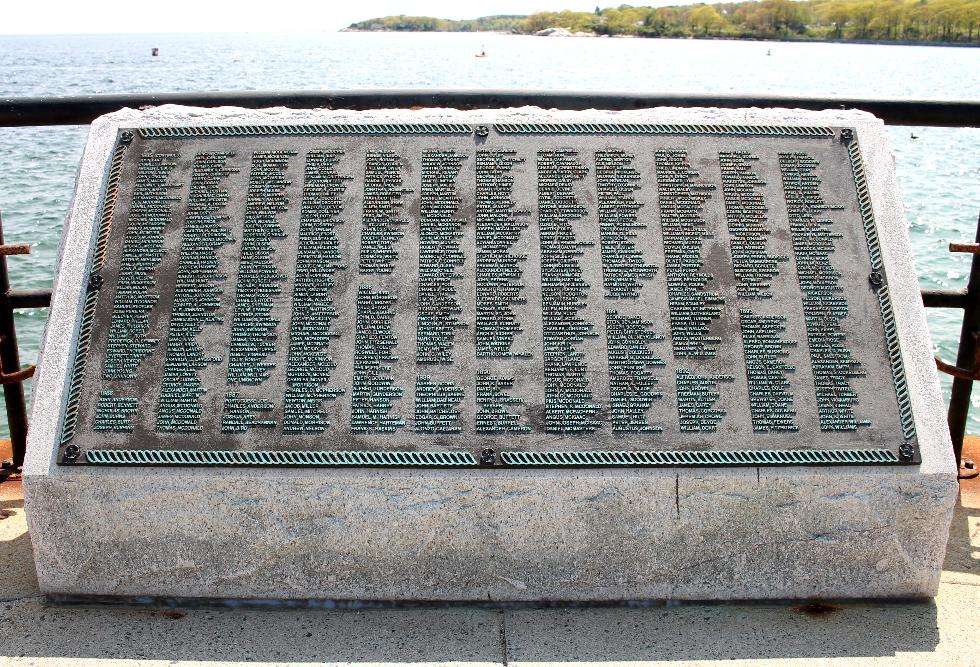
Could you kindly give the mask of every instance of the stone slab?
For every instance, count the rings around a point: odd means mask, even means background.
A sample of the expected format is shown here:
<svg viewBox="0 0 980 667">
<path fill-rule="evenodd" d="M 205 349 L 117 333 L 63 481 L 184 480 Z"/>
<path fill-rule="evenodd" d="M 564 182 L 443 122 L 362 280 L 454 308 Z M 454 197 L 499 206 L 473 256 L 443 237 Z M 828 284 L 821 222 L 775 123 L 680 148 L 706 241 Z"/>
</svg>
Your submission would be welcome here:
<svg viewBox="0 0 980 667">
<path fill-rule="evenodd" d="M 45 593 L 240 598 L 539 600 L 838 598 L 930 596 L 936 592 L 956 486 L 942 405 L 892 162 L 881 122 L 863 113 L 760 110 L 655 110 L 640 112 L 548 112 L 532 108 L 480 113 L 443 110 L 345 113 L 163 107 L 142 112 L 126 110 L 102 118 L 93 125 L 65 232 L 54 300 L 39 365 L 25 477 L 25 493 L 41 588 Z M 120 128 L 246 124 L 346 123 L 478 123 L 591 122 L 854 127 L 862 152 L 904 364 L 921 461 L 920 465 L 800 468 L 488 470 L 388 469 L 197 469 L 64 467 L 56 464 L 67 387 L 80 301 L 105 167 Z M 807 437 L 799 446 L 820 447 L 820 437 Z"/>
</svg>

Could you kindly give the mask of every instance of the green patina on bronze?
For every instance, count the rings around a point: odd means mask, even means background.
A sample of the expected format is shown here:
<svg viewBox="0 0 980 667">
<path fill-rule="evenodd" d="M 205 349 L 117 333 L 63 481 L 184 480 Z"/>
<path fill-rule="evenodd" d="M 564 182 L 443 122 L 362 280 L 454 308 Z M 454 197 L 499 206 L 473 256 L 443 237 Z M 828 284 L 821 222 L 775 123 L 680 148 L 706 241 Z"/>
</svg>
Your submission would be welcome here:
<svg viewBox="0 0 980 667">
<path fill-rule="evenodd" d="M 801 429 L 798 351 L 808 354 L 814 385 L 811 398 L 821 431 L 848 433 L 873 426 L 858 414 L 856 382 L 867 370 L 844 330 L 850 307 L 835 261 L 845 220 L 822 178 L 820 162 L 805 141 L 837 146 L 850 168 L 869 266 L 885 286 L 873 289 L 904 443 L 914 445 L 915 428 L 878 236 L 858 143 L 852 132 L 820 127 L 653 124 L 496 124 L 490 136 L 465 123 L 148 127 L 120 135 L 107 171 L 64 411 L 61 446 L 75 442 L 81 426 L 112 438 L 156 436 L 157 448 L 84 447 L 83 462 L 102 465 L 265 465 L 476 466 L 476 452 L 499 436 L 557 435 L 575 439 L 605 432 L 627 437 L 673 430 L 712 438 L 730 421 L 733 392 L 746 392 L 752 433 L 793 438 Z M 501 462 L 520 466 L 825 465 L 910 463 L 916 460 L 881 448 L 656 450 L 593 448 L 554 452 L 517 449 L 500 440 Z M 758 151 L 722 147 L 713 166 L 678 146 L 580 148 L 575 137 L 620 137 L 799 138 L 798 147 L 761 158 Z M 802 330 L 771 308 L 777 282 L 784 291 L 788 269 L 801 290 Z M 781 185 L 792 255 L 773 252 L 772 185 Z M 252 137 L 260 148 L 243 152 L 201 148 L 181 158 L 182 141 Z M 207 433 L 209 444 L 215 430 L 231 439 L 214 449 L 160 448 L 164 437 Z M 385 138 L 432 136 L 455 142 L 416 151 L 387 147 Z M 542 367 L 540 404 L 529 401 L 518 370 L 530 363 Z M 716 221 L 706 207 L 722 210 L 731 277 L 718 269 Z M 124 167 L 132 179 L 117 241 L 108 247 Z M 234 449 L 251 430 L 275 435 L 279 449 Z M 296 141 L 318 137 L 335 142 L 358 136 L 368 149 L 356 155 L 347 143 L 296 149 Z M 414 293 L 414 346 L 405 338 L 402 282 Z M 156 395 L 142 395 L 137 386 L 153 358 L 162 368 Z M 744 377 L 718 354 L 734 334 L 744 361 Z M 556 146 L 492 143 L 496 140 L 553 136 Z M 101 375 L 85 376 L 93 341 L 99 344 Z M 302 438 L 339 435 L 338 448 L 327 451 Z M 666 295 L 664 318 L 647 309 L 651 292 Z M 528 243 L 535 242 L 534 267 L 541 286 L 527 282 Z M 654 219 L 660 224 L 662 257 L 649 254 Z M 440 449 L 466 442 L 471 452 L 415 451 L 436 442 Z M 424 438 L 408 449 L 387 438 L 403 434 Z M 760 176 L 760 164 L 775 155 L 776 178 Z M 676 387 L 674 416 L 662 409 L 667 388 Z M 231 199 L 230 182 L 245 179 L 244 200 Z M 174 267 L 174 286 L 158 283 L 163 265 Z M 527 319 L 531 296 L 540 300 L 540 322 Z M 159 335 L 161 306 L 172 304 L 168 327 Z M 643 194 L 644 179 L 656 184 L 656 201 Z M 296 257 L 283 266 L 281 252 L 288 241 Z M 417 276 L 401 273 L 417 257 Z M 215 371 L 225 372 L 225 386 L 214 385 Z M 475 260 L 475 276 L 466 277 L 463 268 Z M 232 280 L 223 267 L 236 256 Z M 349 325 L 337 318 L 350 305 Z M 110 251 L 116 268 L 103 272 Z M 374 450 L 357 445 L 375 436 Z"/>
</svg>

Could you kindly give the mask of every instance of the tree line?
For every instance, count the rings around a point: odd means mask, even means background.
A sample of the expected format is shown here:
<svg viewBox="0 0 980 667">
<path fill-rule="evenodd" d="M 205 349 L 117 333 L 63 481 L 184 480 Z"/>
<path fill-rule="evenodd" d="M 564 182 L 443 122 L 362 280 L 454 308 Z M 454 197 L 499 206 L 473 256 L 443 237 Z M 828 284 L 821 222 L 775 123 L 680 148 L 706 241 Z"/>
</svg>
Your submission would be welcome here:
<svg viewBox="0 0 980 667">
<path fill-rule="evenodd" d="M 980 0 L 762 0 L 756 1 L 660 7 L 635 7 L 626 5 L 587 12 L 541 12 L 526 16 L 490 16 L 467 20 L 453 20 L 414 16 L 387 16 L 351 24 L 350 30 L 473 32 L 492 31 L 531 34 L 550 28 L 563 28 L 569 31 L 598 35 L 649 37 L 720 37 L 754 39 L 810 39 L 958 43 L 980 43 Z"/>
</svg>

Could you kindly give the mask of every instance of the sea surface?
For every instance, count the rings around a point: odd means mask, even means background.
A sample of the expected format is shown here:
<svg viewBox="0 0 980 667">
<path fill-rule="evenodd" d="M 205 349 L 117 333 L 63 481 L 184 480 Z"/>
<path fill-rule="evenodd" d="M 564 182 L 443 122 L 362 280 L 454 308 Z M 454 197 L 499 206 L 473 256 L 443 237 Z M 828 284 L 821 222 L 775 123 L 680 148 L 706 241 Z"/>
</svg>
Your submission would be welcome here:
<svg viewBox="0 0 980 667">
<path fill-rule="evenodd" d="M 0 36 L 0 96 L 50 96 L 113 93 L 236 90 L 390 88 L 475 88 L 825 96 L 927 99 L 975 99 L 980 97 L 980 49 L 937 47 L 731 41 L 559 38 L 478 34 L 363 33 L 308 33 L 294 34 L 95 35 L 89 36 Z M 922 287 L 962 287 L 969 271 L 969 257 L 946 252 L 949 241 L 973 240 L 980 211 L 980 129 L 889 127 Z M 6 241 L 34 243 L 32 255 L 9 258 L 11 281 L 15 288 L 51 287 L 60 234 L 86 135 L 86 127 L 0 128 L 0 204 Z M 928 319 L 936 354 L 953 362 L 961 320 L 957 311 L 931 311 Z M 23 363 L 34 363 L 47 314 L 46 309 L 17 313 L 17 330 Z M 980 409 L 973 409 L 969 429 L 980 434 Z M 0 438 L 7 433 L 6 419 L 0 421 Z M 980 408 L 980 390 L 974 394 L 974 408 Z M 160 57 L 150 57 L 151 47 L 159 47 Z M 485 49 L 487 58 L 473 57 Z"/>
</svg>

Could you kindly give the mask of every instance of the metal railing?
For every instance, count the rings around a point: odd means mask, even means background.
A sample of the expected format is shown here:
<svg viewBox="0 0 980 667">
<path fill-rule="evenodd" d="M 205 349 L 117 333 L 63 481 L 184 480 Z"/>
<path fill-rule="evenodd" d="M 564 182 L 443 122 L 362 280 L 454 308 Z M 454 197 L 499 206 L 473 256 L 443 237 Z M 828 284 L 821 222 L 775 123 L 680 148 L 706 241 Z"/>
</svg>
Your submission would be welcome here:
<svg viewBox="0 0 980 667">
<path fill-rule="evenodd" d="M 966 288 L 949 290 L 935 289 L 922 290 L 923 304 L 928 308 L 958 308 L 964 310 L 955 367 L 936 358 L 937 367 L 940 371 L 951 375 L 953 379 L 947 416 L 954 452 L 954 459 L 958 465 L 960 478 L 970 478 L 978 476 L 974 461 L 962 459 L 962 451 L 974 380 L 980 380 L 980 293 L 980 217 L 979 215 L 974 243 L 950 243 L 949 252 L 964 252 L 973 254 L 970 271 Z"/>
<path fill-rule="evenodd" d="M 774 96 L 762 97 L 699 95 L 662 95 L 553 91 L 459 90 L 352 90 L 348 91 L 267 91 L 135 94 L 31 98 L 0 98 L 0 127 L 89 124 L 100 115 L 124 108 L 140 108 L 169 104 L 205 107 L 233 106 L 249 108 L 282 107 L 316 109 L 362 110 L 423 107 L 469 109 L 487 109 L 529 106 L 570 110 L 617 110 L 644 109 L 664 106 L 683 107 L 833 109 L 858 109 L 874 114 L 888 124 L 949 127 L 980 127 L 980 100 L 963 101 L 831 98 Z M 973 244 L 951 244 L 951 252 L 973 252 L 971 272 L 965 289 L 922 290 L 923 304 L 929 308 L 958 308 L 964 310 L 956 366 L 937 360 L 937 366 L 954 377 L 948 417 L 955 457 L 963 476 L 973 476 L 972 462 L 962 462 L 962 448 L 974 380 L 980 380 L 980 219 Z M 44 308 L 50 304 L 51 290 L 14 290 L 9 285 L 1 224 L 0 219 L 0 380 L 3 386 L 14 456 L 12 470 L 22 466 L 26 447 L 27 415 L 22 382 L 32 374 L 32 369 L 20 369 L 13 312 L 17 308 Z"/>
</svg>

